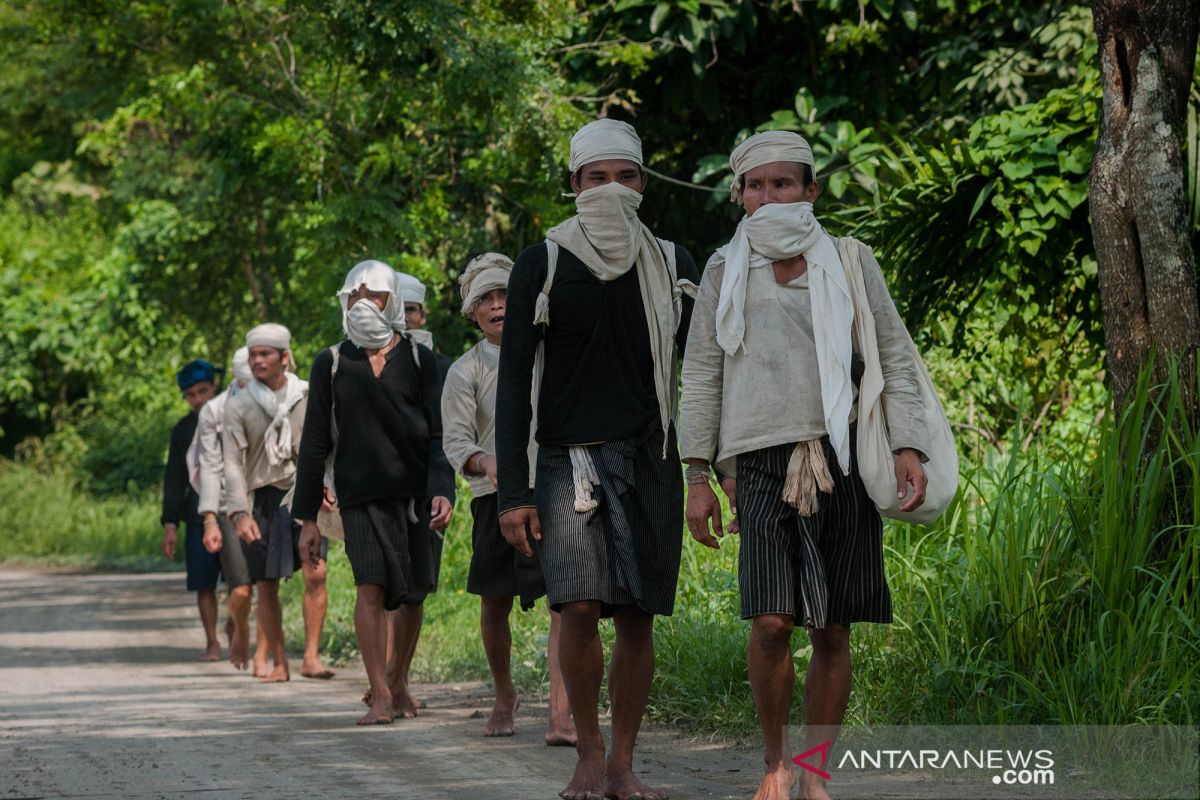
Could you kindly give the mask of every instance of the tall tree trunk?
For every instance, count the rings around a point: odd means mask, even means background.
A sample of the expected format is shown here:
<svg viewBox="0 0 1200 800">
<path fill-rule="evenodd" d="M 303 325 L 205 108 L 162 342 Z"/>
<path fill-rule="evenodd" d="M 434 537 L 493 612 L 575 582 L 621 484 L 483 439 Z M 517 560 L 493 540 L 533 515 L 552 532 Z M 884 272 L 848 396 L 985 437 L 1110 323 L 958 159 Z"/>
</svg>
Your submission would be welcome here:
<svg viewBox="0 0 1200 800">
<path fill-rule="evenodd" d="M 1185 204 L 1184 169 L 1181 145 L 1200 22 L 1200 0 L 1092 0 L 1103 85 L 1103 103 L 1089 192 L 1093 236 L 1097 257 L 1109 374 L 1116 407 L 1121 409 L 1136 384 L 1139 370 L 1155 352 L 1157 377 L 1165 377 L 1169 357 L 1180 357 L 1185 388 L 1195 388 L 1195 354 L 1200 342 L 1200 305 L 1197 300 L 1196 267 Z M 1197 398 L 1192 394 L 1189 399 L 1195 416 Z"/>
</svg>

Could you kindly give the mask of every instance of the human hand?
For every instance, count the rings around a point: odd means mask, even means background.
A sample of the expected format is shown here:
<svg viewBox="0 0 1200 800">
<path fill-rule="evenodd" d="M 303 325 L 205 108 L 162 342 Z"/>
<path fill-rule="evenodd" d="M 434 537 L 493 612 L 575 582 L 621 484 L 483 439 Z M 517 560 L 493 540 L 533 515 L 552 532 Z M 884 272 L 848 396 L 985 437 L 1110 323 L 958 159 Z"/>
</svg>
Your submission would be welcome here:
<svg viewBox="0 0 1200 800">
<path fill-rule="evenodd" d="M 163 527 L 162 551 L 168 560 L 174 560 L 177 546 L 177 525 L 170 523 L 166 523 Z"/>
<path fill-rule="evenodd" d="M 534 554 L 528 537 L 532 536 L 535 541 L 541 541 L 542 535 L 538 510 L 534 507 L 524 507 L 510 510 L 501 514 L 499 519 L 502 534 L 509 545 L 513 547 L 524 556 L 529 557 Z"/>
<path fill-rule="evenodd" d="M 319 565 L 320 555 L 320 545 L 321 535 L 319 527 L 315 521 L 307 520 L 302 523 L 299 545 L 300 559 L 315 568 Z"/>
<path fill-rule="evenodd" d="M 241 540 L 247 543 L 252 543 L 261 539 L 261 533 L 252 515 L 248 513 L 243 512 L 236 521 L 236 530 L 237 534 Z"/>
<path fill-rule="evenodd" d="M 223 541 L 220 528 L 215 518 L 205 520 L 203 536 L 203 544 L 207 552 L 215 554 L 220 552 L 223 545 Z"/>
<path fill-rule="evenodd" d="M 431 530 L 440 532 L 444 530 L 448 527 L 453 511 L 453 507 L 448 498 L 441 496 L 436 496 L 432 499 L 431 506 L 431 516 L 429 525 Z"/>
<path fill-rule="evenodd" d="M 925 499 L 928 479 L 921 463 L 920 455 L 917 450 L 910 448 L 901 449 L 896 455 L 895 464 L 895 474 L 897 481 L 897 499 L 903 499 L 908 493 L 908 487 L 911 483 L 913 491 L 911 497 L 900 505 L 899 510 L 904 512 L 911 511 L 921 506 Z"/>
<path fill-rule="evenodd" d="M 708 482 L 689 484 L 685 513 L 688 528 L 695 540 L 713 549 L 720 549 L 718 538 L 723 536 L 720 503 Z"/>
</svg>

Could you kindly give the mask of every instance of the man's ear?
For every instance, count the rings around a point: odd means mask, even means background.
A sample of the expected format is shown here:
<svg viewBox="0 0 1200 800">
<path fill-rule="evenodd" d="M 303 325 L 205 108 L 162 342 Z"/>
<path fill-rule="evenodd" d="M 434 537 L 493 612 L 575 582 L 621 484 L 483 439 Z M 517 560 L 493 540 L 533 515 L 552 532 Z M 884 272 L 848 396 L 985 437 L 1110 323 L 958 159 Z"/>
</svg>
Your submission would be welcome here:
<svg viewBox="0 0 1200 800">
<path fill-rule="evenodd" d="M 648 184 L 649 173 L 643 168 L 640 170 L 641 174 L 641 185 L 639 191 L 643 194 Z"/>
<path fill-rule="evenodd" d="M 572 191 L 578 195 L 581 191 L 581 185 L 579 179 L 580 171 L 575 171 L 570 173 L 570 183 Z"/>
</svg>

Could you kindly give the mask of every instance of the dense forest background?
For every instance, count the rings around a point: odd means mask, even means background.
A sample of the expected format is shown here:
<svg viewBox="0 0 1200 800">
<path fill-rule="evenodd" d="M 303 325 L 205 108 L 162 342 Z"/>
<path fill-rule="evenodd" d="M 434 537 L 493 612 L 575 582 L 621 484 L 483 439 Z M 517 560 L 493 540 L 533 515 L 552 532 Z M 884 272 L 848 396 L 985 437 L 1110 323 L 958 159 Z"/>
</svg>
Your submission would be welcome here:
<svg viewBox="0 0 1200 800">
<path fill-rule="evenodd" d="M 824 192 L 816 205 L 831 233 L 857 236 L 873 246 L 942 393 L 964 457 L 963 499 L 928 535 L 902 526 L 889 528 L 889 560 L 898 607 L 906 610 L 895 638 L 869 638 L 863 680 L 878 679 L 866 705 L 888 718 L 916 720 L 914 685 L 930 687 L 969 719 L 1190 719 L 1200 717 L 1200 442 L 1188 388 L 1176 383 L 1163 402 L 1144 385 L 1119 421 L 1106 387 L 1105 334 L 1087 192 L 1104 92 L 1092 10 L 1087 4 L 1011 0 L 38 0 L 0 4 L 0 498 L 30 532 L 65 503 L 91 509 L 81 528 L 120 518 L 154 542 L 152 511 L 170 426 L 184 411 L 172 372 L 195 356 L 226 364 L 249 326 L 268 318 L 293 330 L 303 374 L 318 348 L 341 338 L 335 294 L 349 266 L 377 257 L 422 278 L 438 350 L 457 356 L 474 340 L 456 311 L 455 280 L 466 255 L 489 248 L 515 255 L 571 212 L 566 175 L 568 136 L 582 123 L 605 114 L 631 121 L 640 131 L 652 176 L 641 216 L 658 234 L 684 244 L 701 263 L 729 237 L 739 214 L 728 201 L 727 153 L 745 136 L 768 127 L 801 131 L 813 144 Z M 733 560 L 699 564 L 689 549 L 680 606 L 690 610 L 670 622 L 683 660 L 710 656 L 738 664 L 741 641 L 734 627 L 717 636 L 708 622 L 728 614 L 732 625 Z M 1200 245 L 1200 72 L 1194 67 L 1182 129 L 1187 239 Z M 690 660 L 689 674 L 711 676 L 661 715 L 726 713 L 743 677 Z M 1162 441 L 1141 434 L 1149 427 L 1178 434 Z M 753 727 L 748 700 L 736 724 Z"/>
</svg>

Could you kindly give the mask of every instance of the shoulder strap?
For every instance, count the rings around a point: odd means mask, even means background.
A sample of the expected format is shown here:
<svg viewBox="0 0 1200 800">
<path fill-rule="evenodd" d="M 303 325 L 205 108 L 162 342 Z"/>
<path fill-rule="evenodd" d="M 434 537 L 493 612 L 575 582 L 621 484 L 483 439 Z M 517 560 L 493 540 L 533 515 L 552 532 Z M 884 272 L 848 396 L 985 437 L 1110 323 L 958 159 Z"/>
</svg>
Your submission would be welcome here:
<svg viewBox="0 0 1200 800">
<path fill-rule="evenodd" d="M 665 262 L 667 265 L 672 286 L 676 285 L 677 277 L 677 263 L 676 252 L 674 243 L 661 238 L 655 237 L 663 254 Z"/>
<path fill-rule="evenodd" d="M 534 324 L 546 327 L 549 323 L 549 295 L 552 288 L 556 272 L 559 248 L 558 243 L 546 238 L 545 243 L 547 251 L 547 269 L 546 278 L 535 304 Z"/>
</svg>

